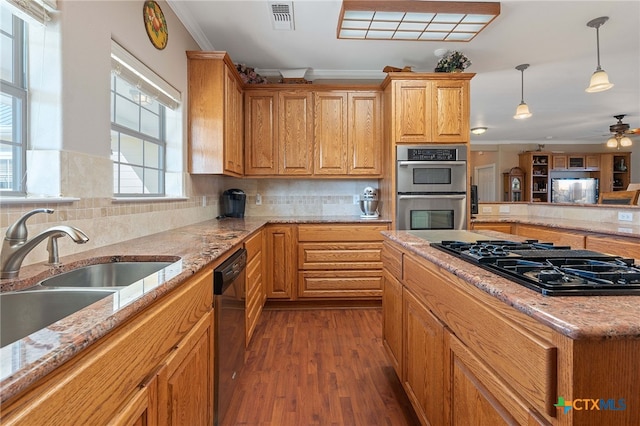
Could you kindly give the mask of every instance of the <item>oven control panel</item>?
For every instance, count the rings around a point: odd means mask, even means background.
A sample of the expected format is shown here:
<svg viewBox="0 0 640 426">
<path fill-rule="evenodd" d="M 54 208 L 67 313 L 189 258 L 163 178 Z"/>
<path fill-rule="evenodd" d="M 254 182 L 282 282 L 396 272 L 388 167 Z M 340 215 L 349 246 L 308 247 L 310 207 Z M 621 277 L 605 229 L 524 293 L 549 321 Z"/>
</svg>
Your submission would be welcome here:
<svg viewBox="0 0 640 426">
<path fill-rule="evenodd" d="M 431 162 L 444 161 L 467 161 L 467 147 L 459 145 L 397 145 L 397 161 L 427 161 Z"/>
<path fill-rule="evenodd" d="M 412 161 L 454 161 L 458 160 L 457 149 L 442 149 L 420 148 L 409 148 L 408 151 L 408 156 L 407 160 Z"/>
</svg>

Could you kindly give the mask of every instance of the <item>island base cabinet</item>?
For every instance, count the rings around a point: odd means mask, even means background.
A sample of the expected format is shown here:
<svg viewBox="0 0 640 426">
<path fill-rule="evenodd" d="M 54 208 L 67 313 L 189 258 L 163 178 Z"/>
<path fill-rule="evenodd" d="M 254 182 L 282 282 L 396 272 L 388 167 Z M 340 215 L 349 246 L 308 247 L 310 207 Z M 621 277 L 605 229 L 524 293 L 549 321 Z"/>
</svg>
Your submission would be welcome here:
<svg viewBox="0 0 640 426">
<path fill-rule="evenodd" d="M 506 384 L 500 379 L 474 354 L 451 333 L 445 331 L 445 346 L 447 355 L 445 364 L 446 376 L 446 401 L 445 405 L 446 424 L 476 426 L 493 425 L 546 425 L 550 424 L 541 416 L 521 402 L 520 397 L 512 392 Z"/>
<path fill-rule="evenodd" d="M 415 410 L 418 417 L 423 425 L 443 425 L 443 403 L 444 381 L 443 368 L 444 348 L 444 327 L 440 321 L 432 315 L 426 307 L 407 290 L 403 288 L 403 309 L 404 315 L 403 322 L 405 351 L 404 368 L 402 379 L 403 386 Z"/>
<path fill-rule="evenodd" d="M 171 424 L 212 425 L 213 387 L 213 271 L 209 270 L 197 275 L 63 365 L 13 400 L 3 403 L 0 421 L 1 425 L 46 425 L 50 424 L 71 425 L 146 425 Z M 112 300 L 106 299 L 98 303 L 111 304 Z"/>
<path fill-rule="evenodd" d="M 388 357 L 398 377 L 402 379 L 402 315 L 403 311 L 402 306 L 402 284 L 393 276 L 389 272 L 383 271 L 383 294 L 382 298 L 383 314 L 383 346 Z"/>
</svg>

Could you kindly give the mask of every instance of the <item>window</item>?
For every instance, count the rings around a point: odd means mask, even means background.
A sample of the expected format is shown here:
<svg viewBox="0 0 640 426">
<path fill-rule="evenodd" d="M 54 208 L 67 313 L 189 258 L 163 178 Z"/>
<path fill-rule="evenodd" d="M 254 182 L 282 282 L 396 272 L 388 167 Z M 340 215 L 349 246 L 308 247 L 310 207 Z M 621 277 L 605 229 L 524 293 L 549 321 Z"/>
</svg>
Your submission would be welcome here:
<svg viewBox="0 0 640 426">
<path fill-rule="evenodd" d="M 123 196 L 130 195 L 164 196 L 165 146 L 165 108 L 149 95 L 142 92 L 118 76 L 112 74 L 111 97 L 111 154 L 114 166 L 114 194 Z"/>
<path fill-rule="evenodd" d="M 167 172 L 166 152 L 170 146 L 168 142 L 169 138 L 177 139 L 174 131 L 169 128 L 168 123 L 174 122 L 177 115 L 172 111 L 179 106 L 180 93 L 116 43 L 112 41 L 111 112 L 111 156 L 113 163 L 113 190 L 115 196 L 165 196 L 166 192 L 165 184 Z"/>
<path fill-rule="evenodd" d="M 3 8 L 0 18 L 0 36 L 1 66 L 0 85 L 1 89 L 0 98 L 0 191 L 4 194 L 24 194 L 25 190 L 22 176 L 25 176 L 27 128 L 27 97 L 26 74 L 26 46 L 25 39 L 26 23 Z"/>
</svg>

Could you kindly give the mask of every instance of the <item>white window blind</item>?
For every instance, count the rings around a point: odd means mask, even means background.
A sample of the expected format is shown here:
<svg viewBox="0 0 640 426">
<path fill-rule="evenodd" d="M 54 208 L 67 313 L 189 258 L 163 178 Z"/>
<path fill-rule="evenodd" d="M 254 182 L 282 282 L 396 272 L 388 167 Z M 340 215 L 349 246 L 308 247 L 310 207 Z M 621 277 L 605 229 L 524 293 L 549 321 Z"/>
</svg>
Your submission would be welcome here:
<svg viewBox="0 0 640 426">
<path fill-rule="evenodd" d="M 181 93 L 144 64 L 132 55 L 112 39 L 111 56 L 112 72 L 116 73 L 118 76 L 132 85 L 142 92 L 152 97 L 165 106 L 173 110 L 179 106 L 181 101 Z"/>
<path fill-rule="evenodd" d="M 0 0 L 4 3 L 17 15 L 22 19 L 30 23 L 37 23 L 41 25 L 46 25 L 47 22 L 51 20 L 51 16 L 47 11 L 45 5 L 52 10 L 55 10 L 57 5 L 55 0 Z"/>
</svg>

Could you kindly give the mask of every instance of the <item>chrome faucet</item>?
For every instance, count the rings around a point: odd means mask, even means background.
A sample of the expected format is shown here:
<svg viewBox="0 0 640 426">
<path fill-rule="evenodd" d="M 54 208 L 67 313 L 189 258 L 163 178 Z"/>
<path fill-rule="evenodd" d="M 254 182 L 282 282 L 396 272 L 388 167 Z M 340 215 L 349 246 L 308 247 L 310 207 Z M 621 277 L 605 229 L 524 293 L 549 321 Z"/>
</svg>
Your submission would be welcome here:
<svg viewBox="0 0 640 426">
<path fill-rule="evenodd" d="M 51 209 L 36 209 L 26 213 L 7 229 L 0 254 L 0 278 L 17 278 L 21 265 L 26 255 L 34 249 L 39 243 L 48 238 L 49 263 L 58 263 L 58 257 L 57 238 L 66 234 L 75 242 L 79 244 L 85 244 L 89 239 L 81 230 L 70 226 L 62 225 L 55 226 L 41 232 L 30 240 L 28 240 L 28 231 L 26 225 L 26 220 L 31 216 L 38 213 L 44 213 L 51 214 L 55 211 Z"/>
</svg>

